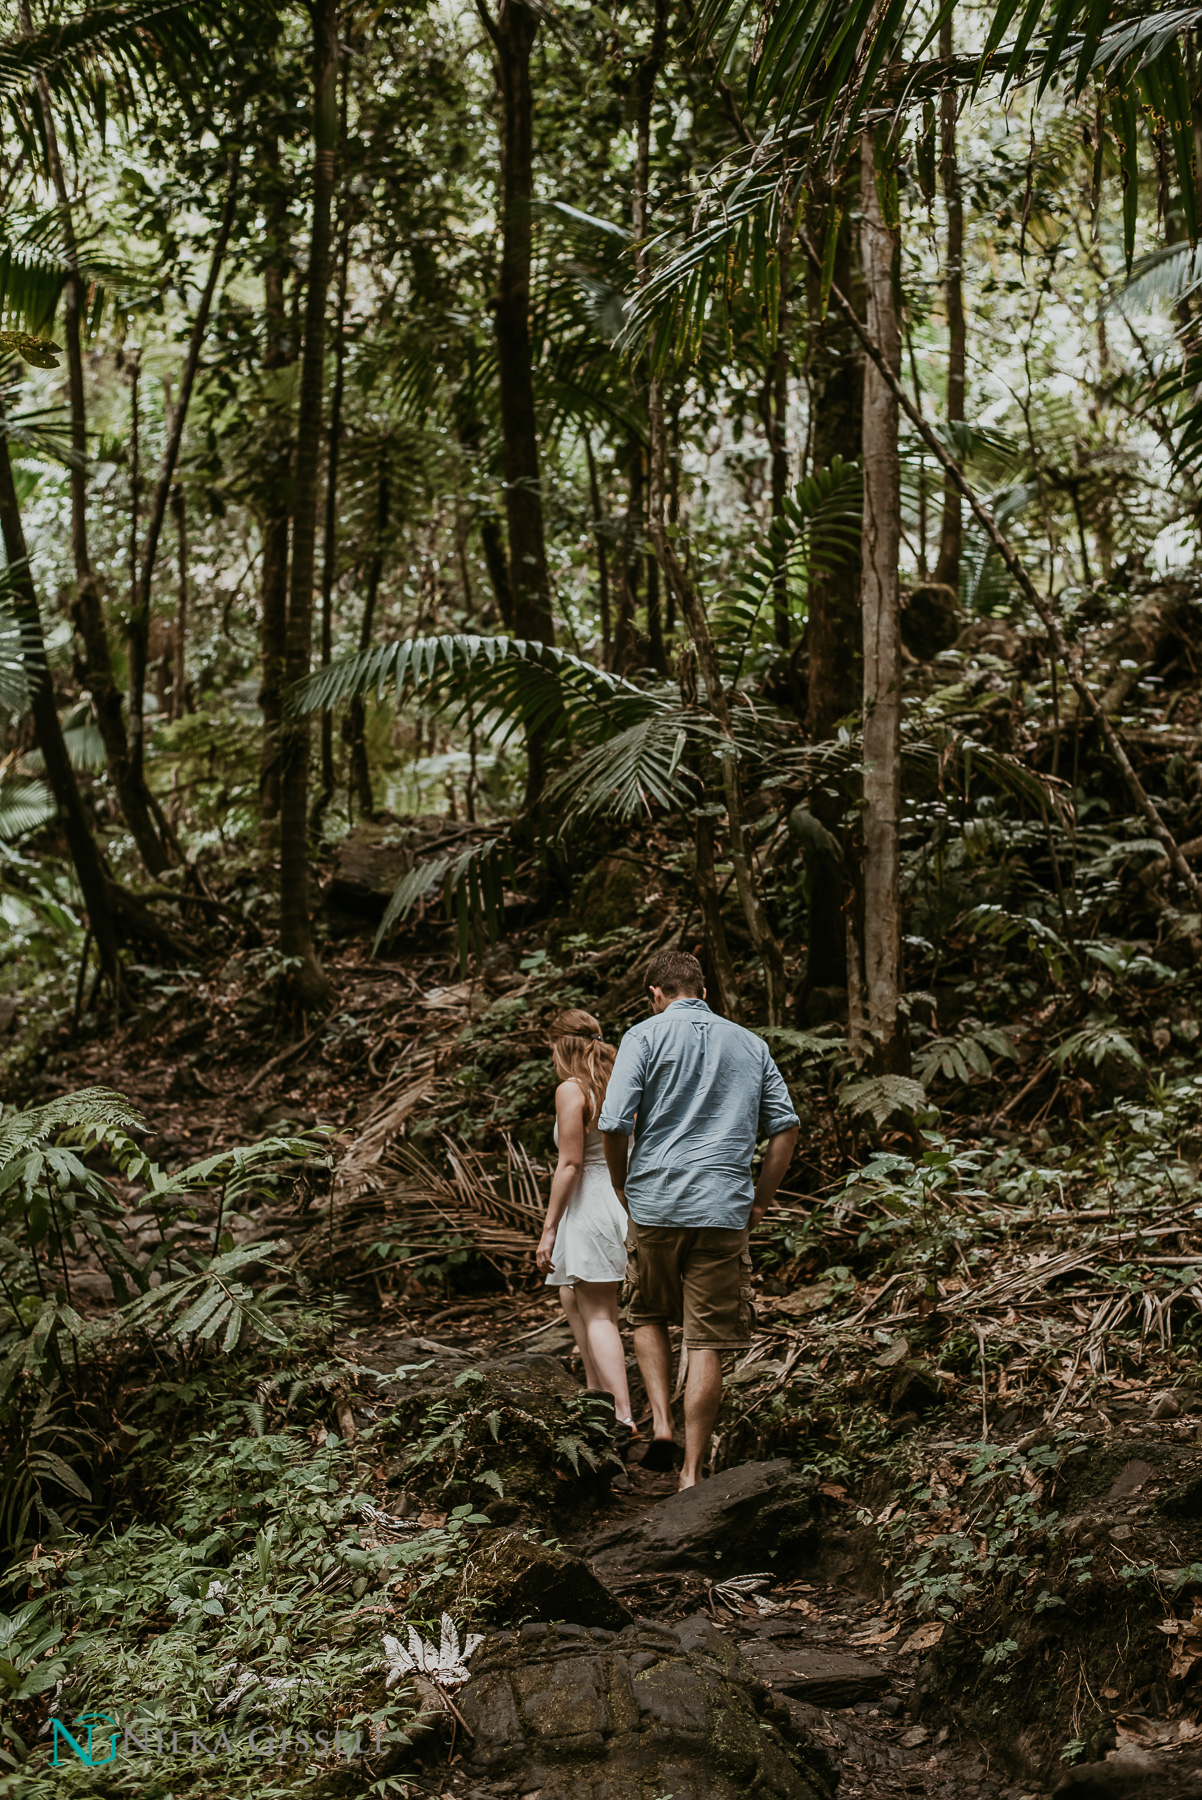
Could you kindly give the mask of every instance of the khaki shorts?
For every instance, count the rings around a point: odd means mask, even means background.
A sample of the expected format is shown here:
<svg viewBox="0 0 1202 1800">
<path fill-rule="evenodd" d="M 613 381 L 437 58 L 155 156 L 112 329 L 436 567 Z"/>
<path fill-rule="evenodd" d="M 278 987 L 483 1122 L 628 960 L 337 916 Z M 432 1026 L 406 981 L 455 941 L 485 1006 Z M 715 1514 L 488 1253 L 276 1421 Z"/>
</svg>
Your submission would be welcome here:
<svg viewBox="0 0 1202 1800">
<path fill-rule="evenodd" d="M 633 1327 L 649 1324 L 682 1324 L 684 1344 L 690 1349 L 741 1350 L 749 1346 L 754 1318 L 751 1294 L 752 1269 L 748 1229 L 646 1227 L 631 1220 L 627 1241 L 628 1320 Z"/>
</svg>

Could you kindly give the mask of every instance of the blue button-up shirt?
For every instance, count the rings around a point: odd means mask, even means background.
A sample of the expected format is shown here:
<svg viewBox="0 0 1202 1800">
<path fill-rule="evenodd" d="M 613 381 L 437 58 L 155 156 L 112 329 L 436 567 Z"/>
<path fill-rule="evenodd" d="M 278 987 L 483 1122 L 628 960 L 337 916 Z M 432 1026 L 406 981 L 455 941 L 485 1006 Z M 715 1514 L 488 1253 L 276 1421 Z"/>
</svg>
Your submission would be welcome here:
<svg viewBox="0 0 1202 1800">
<path fill-rule="evenodd" d="M 753 1202 L 751 1163 L 758 1136 L 778 1134 L 799 1122 L 783 1080 L 762 1038 L 712 1012 L 703 999 L 689 997 L 673 1001 L 663 1012 L 633 1026 L 622 1038 L 598 1123 L 601 1130 L 629 1134 L 638 1126 L 625 1189 L 631 1217 L 644 1226 L 744 1228 Z"/>
</svg>

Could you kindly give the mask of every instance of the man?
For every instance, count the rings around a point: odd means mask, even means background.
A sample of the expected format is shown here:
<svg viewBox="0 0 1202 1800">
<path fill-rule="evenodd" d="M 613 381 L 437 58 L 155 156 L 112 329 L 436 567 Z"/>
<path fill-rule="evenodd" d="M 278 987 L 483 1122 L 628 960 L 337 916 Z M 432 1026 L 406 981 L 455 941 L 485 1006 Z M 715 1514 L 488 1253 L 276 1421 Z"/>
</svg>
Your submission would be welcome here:
<svg viewBox="0 0 1202 1800">
<path fill-rule="evenodd" d="M 653 1440 L 643 1466 L 664 1469 L 673 1465 L 674 1422 L 671 1414 L 669 1323 L 681 1324 L 688 1356 L 682 1489 L 696 1484 L 722 1399 L 722 1353 L 749 1347 L 752 1322 L 749 1234 L 768 1208 L 793 1155 L 799 1121 L 779 1072 L 760 1037 L 710 1012 L 698 959 L 678 951 L 655 956 L 646 974 L 653 1016 L 630 1029 L 622 1039 L 599 1120 L 611 1181 L 630 1217 L 628 1277 L 634 1286 L 630 1310 L 637 1358 L 653 1414 Z M 753 1190 L 750 1162 L 759 1136 L 769 1137 L 761 1172 Z M 628 1169 L 629 1139 L 638 1128 Z"/>
</svg>

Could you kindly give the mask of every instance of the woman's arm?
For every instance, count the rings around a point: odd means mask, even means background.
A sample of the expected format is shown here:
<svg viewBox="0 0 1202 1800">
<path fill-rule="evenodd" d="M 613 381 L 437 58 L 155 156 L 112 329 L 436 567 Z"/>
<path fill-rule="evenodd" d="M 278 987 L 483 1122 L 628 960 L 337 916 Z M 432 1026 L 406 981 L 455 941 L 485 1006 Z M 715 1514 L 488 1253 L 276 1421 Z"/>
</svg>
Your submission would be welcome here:
<svg viewBox="0 0 1202 1800">
<path fill-rule="evenodd" d="M 577 1185 L 583 1162 L 585 1130 L 584 1123 L 585 1098 L 577 1081 L 560 1083 L 556 1093 L 556 1111 L 559 1141 L 559 1159 L 552 1181 L 549 1204 L 541 1238 L 536 1253 L 536 1264 L 540 1273 L 545 1275 L 553 1271 L 552 1257 L 557 1230 Z"/>
</svg>

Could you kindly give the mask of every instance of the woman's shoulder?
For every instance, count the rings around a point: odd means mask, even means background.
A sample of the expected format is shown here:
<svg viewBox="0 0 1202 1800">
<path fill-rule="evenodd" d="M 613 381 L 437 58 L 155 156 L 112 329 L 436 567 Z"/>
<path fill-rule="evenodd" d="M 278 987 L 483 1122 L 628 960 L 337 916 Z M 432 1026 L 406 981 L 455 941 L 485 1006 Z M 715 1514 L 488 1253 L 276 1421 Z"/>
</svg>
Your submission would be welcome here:
<svg viewBox="0 0 1202 1800">
<path fill-rule="evenodd" d="M 555 1096 L 557 1110 L 563 1108 L 583 1110 L 585 1105 L 584 1089 L 576 1078 L 570 1078 L 558 1084 Z"/>
</svg>

